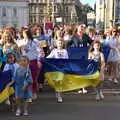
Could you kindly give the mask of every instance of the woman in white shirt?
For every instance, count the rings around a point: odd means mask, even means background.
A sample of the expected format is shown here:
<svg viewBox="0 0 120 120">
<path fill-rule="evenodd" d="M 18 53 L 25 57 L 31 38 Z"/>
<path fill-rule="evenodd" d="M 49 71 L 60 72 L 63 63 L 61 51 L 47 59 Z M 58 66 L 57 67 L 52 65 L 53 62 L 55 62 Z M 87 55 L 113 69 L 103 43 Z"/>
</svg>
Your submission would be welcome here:
<svg viewBox="0 0 120 120">
<path fill-rule="evenodd" d="M 33 41 L 33 38 L 31 33 L 29 29 L 25 29 L 24 31 L 23 29 L 23 37 L 24 37 L 23 41 L 24 45 L 23 44 L 22 48 L 21 52 L 22 50 L 22 55 L 24 55 L 28 57 L 30 61 L 29 67 L 30 67 L 32 75 L 33 82 L 32 85 L 33 99 L 36 99 L 37 98 L 37 94 L 36 94 L 38 90 L 38 81 L 37 81 L 39 73 L 39 68 L 41 64 L 39 60 L 40 60 L 40 51 L 36 43 L 36 42 Z"/>
</svg>

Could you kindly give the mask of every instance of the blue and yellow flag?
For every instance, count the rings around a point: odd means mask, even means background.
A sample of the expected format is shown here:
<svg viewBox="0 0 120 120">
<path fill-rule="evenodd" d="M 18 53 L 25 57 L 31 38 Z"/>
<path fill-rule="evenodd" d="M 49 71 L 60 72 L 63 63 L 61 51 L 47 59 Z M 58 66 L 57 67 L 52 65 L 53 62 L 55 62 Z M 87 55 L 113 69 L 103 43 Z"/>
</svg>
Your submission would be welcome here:
<svg viewBox="0 0 120 120">
<path fill-rule="evenodd" d="M 7 87 L 7 85 L 11 80 L 11 71 L 7 71 L 3 72 L 0 71 L 0 103 L 1 103 L 7 99 L 7 98 L 13 94 L 14 94 L 14 90 L 13 87 Z"/>
<path fill-rule="evenodd" d="M 88 47 L 71 47 L 67 48 L 67 49 L 69 56 L 70 59 L 82 59 L 87 60 L 88 58 L 88 54 L 90 47 L 91 46 L 86 46 Z M 110 51 L 110 47 L 106 45 L 104 45 L 103 47 L 102 45 L 101 51 L 103 52 L 105 59 L 106 62 Z"/>
<path fill-rule="evenodd" d="M 1 103 L 7 99 L 7 98 L 13 94 L 14 94 L 14 90 L 13 87 L 8 87 L 7 85 L 11 80 L 12 76 L 11 75 L 11 71 L 8 71 L 2 72 L 1 68 L 3 64 L 3 62 L 6 62 L 6 59 L 3 55 L 2 48 L 0 48 L 0 103 Z"/>
<path fill-rule="evenodd" d="M 72 59 L 43 59 L 42 61 L 44 64 L 45 79 L 47 79 L 50 86 L 52 86 L 56 91 L 63 92 L 75 90 L 85 87 L 92 86 L 97 86 L 100 82 L 98 69 L 97 71 L 97 67 L 98 68 L 96 63 L 92 60 L 88 60 Z"/>
</svg>

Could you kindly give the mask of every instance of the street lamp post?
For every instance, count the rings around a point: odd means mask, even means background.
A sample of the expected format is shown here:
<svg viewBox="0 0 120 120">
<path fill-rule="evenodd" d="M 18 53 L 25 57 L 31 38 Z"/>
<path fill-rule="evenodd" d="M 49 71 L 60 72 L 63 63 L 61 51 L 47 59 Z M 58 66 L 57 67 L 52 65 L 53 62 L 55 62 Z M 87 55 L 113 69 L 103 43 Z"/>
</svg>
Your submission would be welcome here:
<svg viewBox="0 0 120 120">
<path fill-rule="evenodd" d="M 62 13 L 62 23 L 64 26 L 64 20 L 65 14 L 64 16 L 65 12 L 65 0 L 62 0 L 62 4 L 63 8 Z"/>
<path fill-rule="evenodd" d="M 112 26 L 116 25 L 115 24 L 116 12 L 116 0 L 113 0 L 113 25 Z"/>
<path fill-rule="evenodd" d="M 106 1 L 104 0 L 104 24 L 103 28 L 105 31 L 106 27 L 106 18 L 105 20 L 106 12 Z"/>
<path fill-rule="evenodd" d="M 52 0 L 52 21 L 54 24 L 55 20 L 55 0 Z"/>
</svg>

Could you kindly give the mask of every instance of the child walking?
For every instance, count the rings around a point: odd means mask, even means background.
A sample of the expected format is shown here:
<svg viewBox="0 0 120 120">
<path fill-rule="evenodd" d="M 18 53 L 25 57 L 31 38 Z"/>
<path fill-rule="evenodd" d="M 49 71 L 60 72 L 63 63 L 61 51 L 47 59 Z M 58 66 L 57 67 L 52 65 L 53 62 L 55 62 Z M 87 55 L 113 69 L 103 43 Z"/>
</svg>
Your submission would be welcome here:
<svg viewBox="0 0 120 120">
<path fill-rule="evenodd" d="M 53 58 L 60 59 L 58 58 L 64 59 L 68 59 L 68 55 L 67 50 L 62 47 L 64 47 L 64 43 L 63 38 L 59 38 L 56 43 L 57 47 L 58 48 L 53 49 L 50 54 L 50 55 L 47 56 L 47 58 Z M 56 92 L 57 101 L 61 103 L 62 101 L 63 103 L 63 101 L 62 97 L 61 92 L 57 91 Z"/>
<path fill-rule="evenodd" d="M 100 42 L 98 41 L 94 41 L 96 42 L 93 42 L 92 46 L 89 52 L 89 55 L 88 59 L 92 59 L 97 63 L 99 72 L 100 72 L 100 78 L 101 82 L 100 83 L 96 88 L 96 100 L 104 99 L 104 97 L 103 93 L 101 89 L 102 82 L 104 79 L 104 73 L 105 63 L 104 56 L 100 49 Z"/>
<path fill-rule="evenodd" d="M 3 71 L 9 71 L 10 70 L 12 75 L 11 78 L 11 82 L 7 84 L 9 85 L 7 86 L 11 86 L 13 82 L 13 78 L 15 74 L 16 70 L 18 66 L 18 64 L 16 62 L 16 56 L 14 52 L 12 51 L 8 51 L 6 54 L 7 61 L 4 67 Z M 9 106 L 13 109 L 11 110 L 14 111 L 14 102 L 15 104 L 14 98 L 15 100 L 14 96 L 15 95 L 12 96 L 5 101 L 6 104 L 11 105 Z"/>
<path fill-rule="evenodd" d="M 24 116 L 28 115 L 28 103 L 29 101 L 32 97 L 32 88 L 31 90 L 32 78 L 31 73 L 29 67 L 29 60 L 26 56 L 22 56 L 20 59 L 19 66 L 16 71 L 16 73 L 13 79 L 15 82 L 15 89 L 16 105 L 17 105 L 16 116 L 20 116 L 21 114 L 21 108 L 23 105 L 23 115 L 26 115 Z"/>
</svg>

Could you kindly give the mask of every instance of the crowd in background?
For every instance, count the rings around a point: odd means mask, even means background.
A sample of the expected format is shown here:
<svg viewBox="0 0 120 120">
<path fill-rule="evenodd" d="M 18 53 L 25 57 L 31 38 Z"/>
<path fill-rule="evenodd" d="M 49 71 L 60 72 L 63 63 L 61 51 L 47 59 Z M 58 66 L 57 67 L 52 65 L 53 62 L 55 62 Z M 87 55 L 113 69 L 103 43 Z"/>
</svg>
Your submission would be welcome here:
<svg viewBox="0 0 120 120">
<path fill-rule="evenodd" d="M 106 61 L 102 60 L 105 58 L 104 57 L 100 52 L 100 54 L 99 58 L 98 56 L 93 57 L 93 50 L 88 52 L 90 52 L 89 57 L 95 59 L 99 60 L 97 59 L 101 59 L 100 61 L 106 63 L 101 67 L 105 67 L 105 71 L 107 71 L 108 77 L 109 75 L 108 80 L 118 83 L 119 82 L 120 58 L 120 30 L 116 27 L 114 27 L 105 31 L 100 31 L 97 33 L 95 29 L 91 27 L 86 27 L 86 25 L 85 24 L 75 25 L 53 26 L 55 27 L 51 30 L 52 29 L 45 30 L 44 27 L 36 24 L 31 27 L 27 26 L 24 26 L 21 30 L 12 28 L 13 27 L 7 27 L 3 29 L 0 30 L 0 46 L 2 50 L 0 54 L 1 56 L 0 57 L 4 57 L 6 58 L 6 62 L 4 62 L 1 68 L 1 71 L 5 71 L 11 69 L 13 74 L 12 83 L 11 81 L 9 85 L 15 84 L 14 83 L 16 79 L 16 86 L 18 87 L 15 87 L 18 106 L 17 110 L 16 115 L 20 115 L 20 108 L 19 110 L 20 104 L 19 97 L 22 96 L 22 97 L 36 99 L 37 97 L 38 89 L 42 90 L 42 88 L 44 84 L 44 76 L 41 69 L 42 69 L 41 58 L 48 57 L 52 56 L 52 58 L 69 58 L 65 50 L 70 47 L 81 47 L 92 46 L 96 51 L 97 47 L 109 46 L 110 48 L 110 52 Z M 23 91 L 26 89 L 28 89 L 27 93 L 23 95 L 24 94 L 18 90 L 22 87 Z M 59 50 L 56 51 L 55 49 L 60 47 L 60 49 L 62 45 L 63 50 L 64 49 L 60 55 Z M 57 101 L 62 102 L 61 94 L 56 93 L 59 99 Z M 26 102 L 24 108 L 25 110 L 24 115 L 27 115 L 27 106 Z M 29 84 L 31 84 L 32 92 L 31 90 L 27 88 Z M 21 79 L 25 79 L 27 78 L 27 80 L 23 83 Z M 94 44 L 98 44 L 98 46 L 93 47 Z M 104 68 L 102 68 L 102 72 L 104 72 Z M 86 92 L 85 88 L 82 92 Z M 98 95 L 96 99 L 100 99 Z M 31 101 L 31 99 L 27 99 L 27 101 Z M 17 71 L 17 76 L 16 73 L 16 69 Z M 10 64 L 14 64 L 13 66 Z M 65 55 L 62 54 L 65 53 Z M 6 101 L 9 102 L 9 100 Z"/>
</svg>

